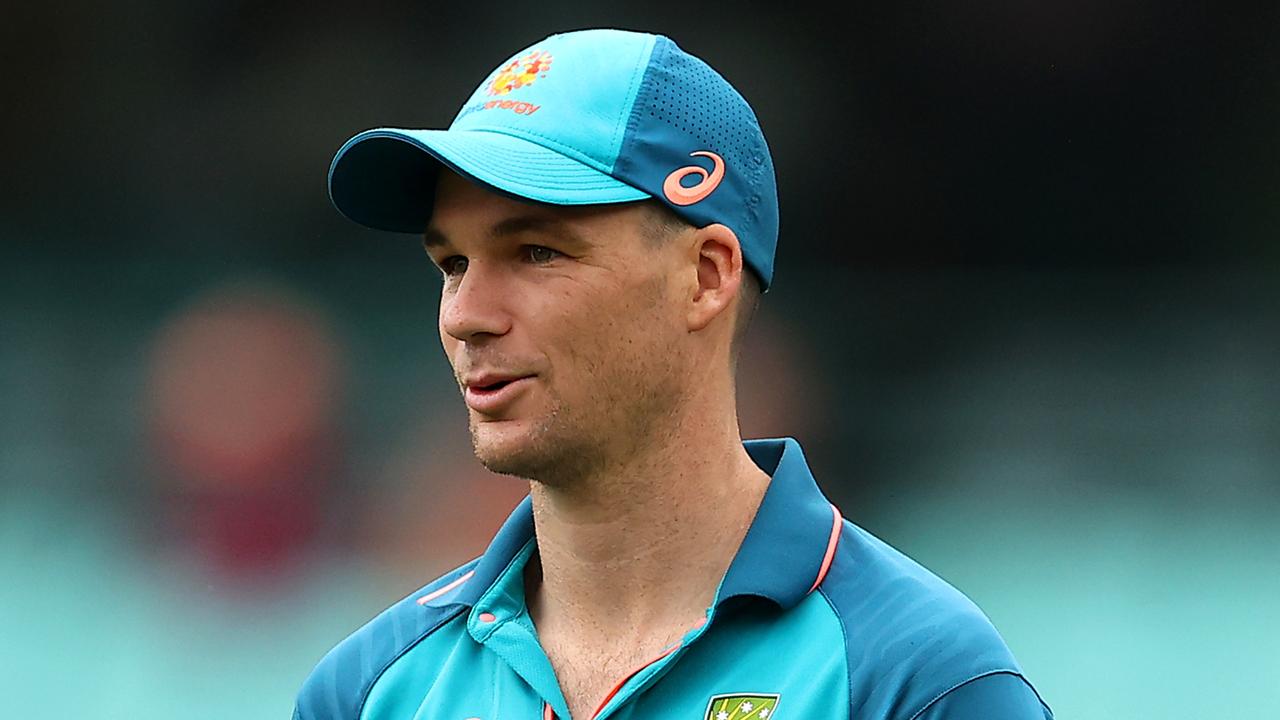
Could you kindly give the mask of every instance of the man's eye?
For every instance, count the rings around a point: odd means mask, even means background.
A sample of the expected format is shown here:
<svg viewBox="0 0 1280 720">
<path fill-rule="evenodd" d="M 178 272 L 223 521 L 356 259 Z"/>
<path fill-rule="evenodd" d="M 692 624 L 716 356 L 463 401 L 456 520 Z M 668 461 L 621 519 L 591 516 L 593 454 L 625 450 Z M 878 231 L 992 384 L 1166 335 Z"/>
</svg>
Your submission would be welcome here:
<svg viewBox="0 0 1280 720">
<path fill-rule="evenodd" d="M 548 262 L 562 255 L 559 252 L 542 246 L 527 246 L 525 250 L 527 258 L 534 263 L 540 264 Z"/>
<path fill-rule="evenodd" d="M 457 275 L 465 272 L 468 264 L 467 258 L 460 256 L 451 256 L 443 260 L 439 265 L 442 272 L 446 275 Z"/>
</svg>

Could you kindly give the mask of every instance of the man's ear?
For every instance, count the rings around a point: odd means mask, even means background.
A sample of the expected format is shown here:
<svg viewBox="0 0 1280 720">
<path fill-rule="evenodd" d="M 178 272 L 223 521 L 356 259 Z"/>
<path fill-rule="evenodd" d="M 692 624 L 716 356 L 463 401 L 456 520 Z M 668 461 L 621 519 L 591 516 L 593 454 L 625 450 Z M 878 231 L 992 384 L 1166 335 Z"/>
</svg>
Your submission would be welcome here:
<svg viewBox="0 0 1280 720">
<path fill-rule="evenodd" d="M 697 258 L 697 284 L 687 316 L 689 331 L 698 331 L 704 329 L 717 317 L 725 314 L 737 297 L 743 277 L 744 268 L 740 242 L 733 230 L 721 224 L 714 224 L 695 230 L 692 246 Z"/>
</svg>

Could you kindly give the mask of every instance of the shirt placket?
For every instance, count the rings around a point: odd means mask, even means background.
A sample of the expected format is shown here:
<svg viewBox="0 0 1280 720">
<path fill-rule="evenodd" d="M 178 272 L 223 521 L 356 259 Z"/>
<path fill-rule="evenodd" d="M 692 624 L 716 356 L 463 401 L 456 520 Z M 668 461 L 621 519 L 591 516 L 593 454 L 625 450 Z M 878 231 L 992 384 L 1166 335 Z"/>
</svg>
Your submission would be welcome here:
<svg viewBox="0 0 1280 720">
<path fill-rule="evenodd" d="M 707 623 L 703 621 L 690 630 L 680 642 L 665 649 L 658 655 L 624 676 L 602 700 L 590 718 L 585 720 L 606 720 L 627 706 L 630 701 L 670 671 L 690 644 L 702 635 Z M 550 720 L 557 715 L 544 716 L 544 720 Z"/>
</svg>

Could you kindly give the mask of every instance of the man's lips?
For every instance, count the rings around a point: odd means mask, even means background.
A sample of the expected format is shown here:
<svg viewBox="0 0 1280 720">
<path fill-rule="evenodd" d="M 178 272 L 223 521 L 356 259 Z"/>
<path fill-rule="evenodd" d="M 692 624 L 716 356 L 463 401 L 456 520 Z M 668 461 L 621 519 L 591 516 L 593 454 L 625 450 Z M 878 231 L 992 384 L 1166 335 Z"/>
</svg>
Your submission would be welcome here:
<svg viewBox="0 0 1280 720">
<path fill-rule="evenodd" d="M 483 375 L 466 379 L 464 386 L 464 400 L 470 409 L 483 414 L 494 414 L 515 400 L 530 383 L 534 376 L 498 375 Z"/>
</svg>

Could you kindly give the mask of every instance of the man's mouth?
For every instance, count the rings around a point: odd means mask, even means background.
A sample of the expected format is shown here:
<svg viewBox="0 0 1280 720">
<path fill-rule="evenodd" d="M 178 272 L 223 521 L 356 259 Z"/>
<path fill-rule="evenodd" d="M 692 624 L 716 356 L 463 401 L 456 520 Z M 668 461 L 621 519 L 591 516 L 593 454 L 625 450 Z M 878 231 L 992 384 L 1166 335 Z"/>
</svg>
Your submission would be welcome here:
<svg viewBox="0 0 1280 720">
<path fill-rule="evenodd" d="M 468 381 L 464 388 L 464 399 L 470 409 L 483 414 L 496 414 L 516 399 L 530 383 L 534 376 L 482 376 Z"/>
</svg>

